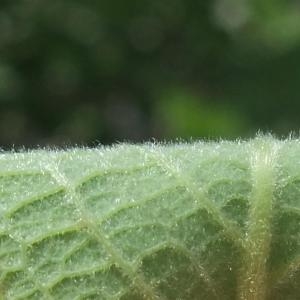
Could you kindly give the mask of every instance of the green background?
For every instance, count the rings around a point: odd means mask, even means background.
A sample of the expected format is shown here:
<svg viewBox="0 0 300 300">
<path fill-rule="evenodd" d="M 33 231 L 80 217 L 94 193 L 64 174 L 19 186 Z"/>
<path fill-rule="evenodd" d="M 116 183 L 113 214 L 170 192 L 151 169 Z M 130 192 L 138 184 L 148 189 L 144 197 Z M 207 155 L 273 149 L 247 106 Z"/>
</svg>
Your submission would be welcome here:
<svg viewBox="0 0 300 300">
<path fill-rule="evenodd" d="M 231 138 L 252 136 L 259 130 L 285 136 L 292 132 L 298 134 L 300 104 L 299 99 L 300 61 L 300 3 L 296 0 L 226 0 L 94 1 L 42 0 L 20 1 L 2 0 L 0 6 L 0 147 L 4 149 L 52 145 L 58 146 L 107 144 L 118 141 L 142 142 L 153 138 L 158 140 L 210 138 Z"/>
</svg>

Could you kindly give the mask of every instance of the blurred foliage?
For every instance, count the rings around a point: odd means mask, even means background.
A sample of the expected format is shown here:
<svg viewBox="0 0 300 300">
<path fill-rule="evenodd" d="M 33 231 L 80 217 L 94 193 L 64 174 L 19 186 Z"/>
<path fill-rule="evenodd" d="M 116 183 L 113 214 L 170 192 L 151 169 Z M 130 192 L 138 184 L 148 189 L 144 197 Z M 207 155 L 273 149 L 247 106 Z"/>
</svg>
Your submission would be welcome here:
<svg viewBox="0 0 300 300">
<path fill-rule="evenodd" d="M 231 138 L 251 135 L 259 129 L 266 130 L 282 135 L 298 130 L 300 123 L 298 116 L 300 107 L 299 96 L 300 62 L 300 2 L 296 0 L 197 0 L 123 1 L 35 0 L 21 1 L 1 0 L 0 8 L 0 146 L 4 148 L 14 146 L 58 145 L 108 143 L 116 141 L 142 141 L 152 138 L 161 139 L 215 137 Z"/>
</svg>

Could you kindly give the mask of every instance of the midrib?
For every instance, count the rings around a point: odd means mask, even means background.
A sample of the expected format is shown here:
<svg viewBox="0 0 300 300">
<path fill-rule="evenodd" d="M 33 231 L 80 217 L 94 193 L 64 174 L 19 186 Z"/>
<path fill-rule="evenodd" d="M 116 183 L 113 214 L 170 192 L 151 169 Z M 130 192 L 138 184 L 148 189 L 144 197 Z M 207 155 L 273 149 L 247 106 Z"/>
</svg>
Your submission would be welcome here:
<svg viewBox="0 0 300 300">
<path fill-rule="evenodd" d="M 250 202 L 250 206 L 247 231 L 244 239 L 245 248 L 242 259 L 243 266 L 241 267 L 240 276 L 238 280 L 238 300 L 265 300 L 267 296 L 267 275 L 266 264 L 269 254 L 271 235 L 271 223 L 275 181 L 274 166 L 276 163 L 277 151 L 279 143 L 271 139 L 266 141 L 259 140 L 255 140 L 252 145 L 254 146 L 251 151 L 251 158 L 252 180 L 253 187 Z"/>
</svg>

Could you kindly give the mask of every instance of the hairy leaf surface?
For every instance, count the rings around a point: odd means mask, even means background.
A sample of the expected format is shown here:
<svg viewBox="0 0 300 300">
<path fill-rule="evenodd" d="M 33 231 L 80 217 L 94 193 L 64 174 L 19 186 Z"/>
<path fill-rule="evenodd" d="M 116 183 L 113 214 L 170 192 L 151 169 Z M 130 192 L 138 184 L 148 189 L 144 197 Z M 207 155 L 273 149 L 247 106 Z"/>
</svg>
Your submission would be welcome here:
<svg viewBox="0 0 300 300">
<path fill-rule="evenodd" d="M 279 141 L 269 137 L 259 137 L 251 141 L 162 145 L 158 144 L 122 145 L 92 149 L 74 149 L 63 151 L 42 150 L 19 153 L 0 153 L 0 299 L 113 299 L 118 300 L 159 299 L 216 299 L 229 300 L 300 299 L 300 140 Z"/>
</svg>

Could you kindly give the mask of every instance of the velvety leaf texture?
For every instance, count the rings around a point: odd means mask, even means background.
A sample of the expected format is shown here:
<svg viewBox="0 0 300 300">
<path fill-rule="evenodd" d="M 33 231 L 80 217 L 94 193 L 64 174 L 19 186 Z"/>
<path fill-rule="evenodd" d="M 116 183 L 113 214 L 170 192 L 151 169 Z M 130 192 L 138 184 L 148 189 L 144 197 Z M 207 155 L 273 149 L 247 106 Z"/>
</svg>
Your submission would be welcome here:
<svg viewBox="0 0 300 300">
<path fill-rule="evenodd" d="M 172 144 L 121 145 L 91 149 L 73 149 L 62 151 L 41 150 L 18 153 L 3 152 L 0 156 L 0 299 L 112 299 L 116 300 L 169 299 L 216 299 L 229 300 L 300 299 L 300 140 L 279 141 L 271 137 L 258 137 L 249 141 L 225 142 L 203 142 Z"/>
</svg>

